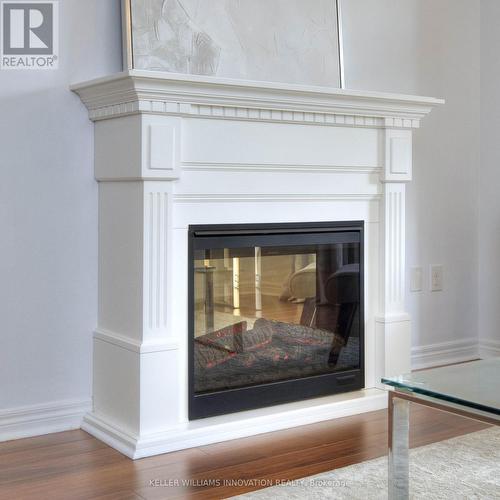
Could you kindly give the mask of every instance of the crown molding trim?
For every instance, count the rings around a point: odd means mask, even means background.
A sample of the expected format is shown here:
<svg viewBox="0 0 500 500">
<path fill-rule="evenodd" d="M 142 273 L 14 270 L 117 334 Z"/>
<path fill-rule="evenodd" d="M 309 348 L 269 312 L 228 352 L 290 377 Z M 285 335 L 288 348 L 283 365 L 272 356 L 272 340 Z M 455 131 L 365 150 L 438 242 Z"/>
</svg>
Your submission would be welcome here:
<svg viewBox="0 0 500 500">
<path fill-rule="evenodd" d="M 129 70 L 112 76 L 72 85 L 71 90 L 78 94 L 88 109 L 90 119 L 95 121 L 133 114 L 145 113 L 200 117 L 214 119 L 244 120 L 378 128 L 418 128 L 420 121 L 434 106 L 445 103 L 441 99 L 385 93 L 348 90 L 325 87 L 320 87 L 183 75 L 141 70 Z"/>
</svg>

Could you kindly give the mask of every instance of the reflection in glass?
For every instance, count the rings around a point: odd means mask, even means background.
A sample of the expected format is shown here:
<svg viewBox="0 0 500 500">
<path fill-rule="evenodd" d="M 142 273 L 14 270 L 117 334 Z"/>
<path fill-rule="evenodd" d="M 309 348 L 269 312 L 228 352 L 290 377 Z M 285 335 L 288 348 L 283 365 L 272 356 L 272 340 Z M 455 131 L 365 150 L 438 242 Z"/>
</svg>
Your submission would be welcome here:
<svg viewBox="0 0 500 500">
<path fill-rule="evenodd" d="M 204 393 L 323 374 L 360 367 L 359 322 L 360 288 L 360 243 L 341 243 L 304 246 L 233 248 L 196 250 L 194 265 L 194 350 L 195 394 Z"/>
</svg>

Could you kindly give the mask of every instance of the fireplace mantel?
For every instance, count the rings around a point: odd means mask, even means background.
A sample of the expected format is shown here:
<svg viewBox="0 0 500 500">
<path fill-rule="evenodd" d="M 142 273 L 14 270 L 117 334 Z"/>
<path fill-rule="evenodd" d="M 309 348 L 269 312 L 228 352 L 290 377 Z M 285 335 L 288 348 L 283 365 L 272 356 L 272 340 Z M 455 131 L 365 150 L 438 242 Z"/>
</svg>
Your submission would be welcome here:
<svg viewBox="0 0 500 500">
<path fill-rule="evenodd" d="M 146 456 L 383 408 L 386 404 L 386 394 L 380 390 L 379 378 L 410 370 L 410 319 L 405 306 L 405 188 L 412 175 L 412 131 L 441 99 L 259 82 L 250 82 L 132 70 L 121 74 L 71 86 L 88 108 L 90 119 L 95 122 L 95 176 L 99 184 L 99 316 L 94 338 L 94 410 L 85 417 L 83 428 L 134 459 Z M 193 421 L 187 418 L 187 233 L 189 224 L 224 224 L 302 222 L 361 220 L 365 222 L 365 390 Z"/>
<path fill-rule="evenodd" d="M 244 81 L 202 76 L 191 76 L 139 70 L 129 70 L 119 74 L 74 85 L 70 88 L 79 95 L 89 111 L 89 118 L 94 121 L 138 113 L 167 114 L 175 116 L 198 116 L 218 118 L 292 122 L 334 125 L 344 124 L 357 126 L 411 128 L 418 128 L 421 119 L 436 105 L 443 104 L 443 100 L 425 97 L 309 86 L 250 81 Z"/>
</svg>

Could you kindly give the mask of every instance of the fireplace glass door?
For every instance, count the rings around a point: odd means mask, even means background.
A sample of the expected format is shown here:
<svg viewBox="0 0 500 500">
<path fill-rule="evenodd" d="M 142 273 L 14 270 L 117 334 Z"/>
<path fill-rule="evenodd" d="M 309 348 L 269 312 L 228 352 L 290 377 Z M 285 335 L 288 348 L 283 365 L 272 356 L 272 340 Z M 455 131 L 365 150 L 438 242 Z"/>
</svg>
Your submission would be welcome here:
<svg viewBox="0 0 500 500">
<path fill-rule="evenodd" d="M 191 391 L 190 417 L 196 418 L 348 390 L 362 385 L 363 318 L 362 301 L 362 224 L 356 223 L 303 225 L 214 227 L 200 226 L 192 227 L 190 233 L 190 383 Z"/>
</svg>

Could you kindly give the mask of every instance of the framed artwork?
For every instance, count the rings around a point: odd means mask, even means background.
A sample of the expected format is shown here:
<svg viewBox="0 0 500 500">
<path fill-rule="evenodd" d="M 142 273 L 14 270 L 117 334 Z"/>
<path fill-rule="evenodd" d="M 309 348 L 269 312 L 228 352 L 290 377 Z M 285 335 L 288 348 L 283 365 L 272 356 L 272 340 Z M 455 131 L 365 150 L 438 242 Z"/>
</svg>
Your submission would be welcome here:
<svg viewBox="0 0 500 500">
<path fill-rule="evenodd" d="M 122 8 L 125 69 L 136 69 L 260 81 L 268 81 L 336 87 L 342 87 L 340 11 L 339 0 L 122 0 Z"/>
</svg>

